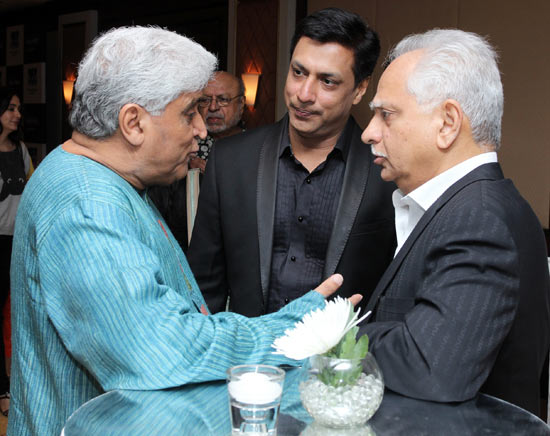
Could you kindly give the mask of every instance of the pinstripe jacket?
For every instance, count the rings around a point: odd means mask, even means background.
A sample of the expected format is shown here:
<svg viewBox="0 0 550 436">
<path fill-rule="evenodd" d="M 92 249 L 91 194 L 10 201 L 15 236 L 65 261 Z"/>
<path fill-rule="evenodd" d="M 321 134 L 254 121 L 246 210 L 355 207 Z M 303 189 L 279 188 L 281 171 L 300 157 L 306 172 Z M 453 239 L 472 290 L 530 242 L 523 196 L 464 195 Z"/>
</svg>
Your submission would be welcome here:
<svg viewBox="0 0 550 436">
<path fill-rule="evenodd" d="M 262 318 L 250 319 L 229 312 L 206 317 L 198 311 L 204 301 L 182 251 L 155 209 L 149 206 L 145 192 L 139 192 L 113 171 L 87 158 L 68 153 L 58 146 L 41 164 L 27 185 L 18 211 L 12 260 L 12 308 L 13 338 L 12 397 L 8 432 L 10 436 L 57 435 L 72 412 L 85 402 L 106 391 L 117 389 L 150 390 L 225 378 L 226 368 L 241 363 L 293 364 L 290 360 L 272 354 L 271 344 L 306 313 L 324 305 L 322 295 L 312 291 L 279 312 Z"/>
<path fill-rule="evenodd" d="M 383 371 L 386 385 L 396 392 L 416 398 L 438 401 L 460 401 L 472 398 L 479 390 L 511 402 L 536 413 L 539 407 L 539 380 L 543 363 L 549 347 L 549 281 L 544 238 L 540 224 L 530 207 L 509 180 L 504 179 L 499 164 L 483 164 L 452 185 L 425 213 L 383 276 L 367 306 L 376 310 L 373 320 L 360 329 L 370 337 L 371 348 Z"/>
</svg>

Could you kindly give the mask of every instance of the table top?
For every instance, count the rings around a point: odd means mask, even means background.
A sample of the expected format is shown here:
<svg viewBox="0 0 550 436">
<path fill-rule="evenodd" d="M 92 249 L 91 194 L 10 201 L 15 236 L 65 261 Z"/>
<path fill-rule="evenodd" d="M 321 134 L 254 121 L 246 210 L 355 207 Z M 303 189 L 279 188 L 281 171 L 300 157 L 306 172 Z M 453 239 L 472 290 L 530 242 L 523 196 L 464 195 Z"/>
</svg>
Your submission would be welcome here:
<svg viewBox="0 0 550 436">
<path fill-rule="evenodd" d="M 482 394 L 469 401 L 447 404 L 411 399 L 386 390 L 381 406 L 372 419 L 364 427 L 345 430 L 324 429 L 318 426 L 301 406 L 297 387 L 299 378 L 303 376 L 299 370 L 287 371 L 278 427 L 278 436 L 329 436 L 443 435 L 464 435 L 468 434 L 550 436 L 550 428 L 539 418 L 522 409 L 504 401 Z M 231 431 L 226 382 L 211 382 L 155 391 L 139 391 L 119 390 L 106 393 L 86 403 L 75 412 L 65 424 L 64 436 L 125 436 L 150 435 L 227 436 Z"/>
</svg>

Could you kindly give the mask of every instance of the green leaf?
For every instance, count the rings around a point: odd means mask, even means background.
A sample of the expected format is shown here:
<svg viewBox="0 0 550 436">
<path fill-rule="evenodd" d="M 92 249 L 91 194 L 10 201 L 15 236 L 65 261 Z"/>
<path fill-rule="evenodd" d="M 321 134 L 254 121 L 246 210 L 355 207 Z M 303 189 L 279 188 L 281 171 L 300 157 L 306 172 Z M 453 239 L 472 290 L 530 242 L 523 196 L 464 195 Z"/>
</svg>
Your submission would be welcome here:
<svg viewBox="0 0 550 436">
<path fill-rule="evenodd" d="M 360 338 L 355 345 L 352 358 L 355 358 L 362 359 L 366 356 L 368 352 L 369 340 L 367 335 L 366 334 L 360 337 Z"/>
<path fill-rule="evenodd" d="M 347 359 L 353 360 L 353 367 L 347 371 L 340 371 L 330 368 L 324 368 L 316 375 L 320 380 L 327 385 L 334 386 L 341 386 L 355 383 L 361 374 L 362 368 L 362 361 L 368 353 L 369 340 L 367 335 L 363 335 L 357 341 L 356 338 L 360 327 L 355 326 L 349 330 L 339 342 L 339 343 L 323 355 L 330 358 Z M 353 308 L 350 308 L 350 317 L 354 317 Z"/>
<path fill-rule="evenodd" d="M 340 348 L 338 356 L 339 358 L 348 359 L 353 357 L 353 354 L 356 343 L 355 339 L 358 329 L 359 328 L 355 327 L 350 329 L 342 339 L 339 344 Z"/>
<path fill-rule="evenodd" d="M 319 372 L 318 377 L 324 384 L 333 386 L 337 386 L 338 385 L 333 383 L 335 383 L 334 377 L 334 373 L 329 369 L 323 369 L 323 370 Z"/>
<path fill-rule="evenodd" d="M 337 344 L 337 345 L 325 353 L 324 352 L 323 356 L 330 357 L 338 357 L 340 348 L 340 343 Z"/>
</svg>

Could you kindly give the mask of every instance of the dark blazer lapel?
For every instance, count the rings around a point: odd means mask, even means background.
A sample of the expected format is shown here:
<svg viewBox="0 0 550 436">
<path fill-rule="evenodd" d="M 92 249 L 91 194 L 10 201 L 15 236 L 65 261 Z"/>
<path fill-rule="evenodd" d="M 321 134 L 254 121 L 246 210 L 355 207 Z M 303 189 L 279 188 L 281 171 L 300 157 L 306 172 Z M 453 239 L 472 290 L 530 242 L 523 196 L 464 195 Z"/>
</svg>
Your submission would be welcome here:
<svg viewBox="0 0 550 436">
<path fill-rule="evenodd" d="M 351 231 L 366 189 L 368 178 L 371 172 L 370 169 L 373 162 L 373 158 L 369 146 L 360 141 L 361 131 L 351 116 L 348 125 L 351 141 L 346 161 L 346 167 L 343 180 L 342 190 L 331 236 L 328 246 L 325 262 L 323 277 L 325 278 L 334 273 L 336 269 L 348 240 Z"/>
<path fill-rule="evenodd" d="M 289 121 L 286 115 L 283 119 L 273 126 L 272 133 L 268 133 L 264 142 L 261 147 L 258 165 L 257 190 L 257 218 L 260 267 L 261 289 L 264 303 L 267 303 L 267 297 L 270 275 L 272 252 L 274 217 L 276 196 L 279 149 L 279 145 L 281 141 L 281 136 L 286 131 L 285 124 Z"/>
<path fill-rule="evenodd" d="M 413 230 L 396 256 L 390 264 L 380 280 L 367 305 L 365 312 L 374 309 L 380 297 L 391 282 L 396 273 L 409 252 L 419 237 L 427 226 L 442 207 L 455 195 L 467 186 L 475 182 L 488 179 L 493 180 L 502 179 L 503 175 L 499 163 L 492 163 L 490 164 L 485 164 L 475 169 L 463 177 L 446 190 L 441 196 L 424 214 Z"/>
</svg>

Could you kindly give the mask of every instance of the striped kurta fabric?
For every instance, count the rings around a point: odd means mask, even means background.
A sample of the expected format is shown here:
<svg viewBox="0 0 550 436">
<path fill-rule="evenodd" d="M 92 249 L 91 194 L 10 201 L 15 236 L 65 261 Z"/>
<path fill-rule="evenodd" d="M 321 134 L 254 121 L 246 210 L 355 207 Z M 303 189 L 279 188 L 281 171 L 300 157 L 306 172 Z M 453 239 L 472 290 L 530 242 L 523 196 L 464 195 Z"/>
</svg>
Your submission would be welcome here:
<svg viewBox="0 0 550 436">
<path fill-rule="evenodd" d="M 228 392 L 225 382 L 210 382 L 185 386 L 172 389 L 153 391 L 134 391 L 124 390 L 112 391 L 94 399 L 82 406 L 70 417 L 64 429 L 64 436 L 90 436 L 94 435 L 123 436 L 227 436 L 231 434 L 231 427 Z M 291 415 L 282 422 L 278 422 L 278 434 L 283 435 L 297 434 L 298 421 L 309 423 L 313 420 L 302 406 L 298 389 L 299 383 L 307 378 L 308 372 L 302 369 L 286 370 L 284 386 L 280 409 L 280 414 Z M 290 424 L 289 431 L 285 431 L 285 420 Z"/>
<path fill-rule="evenodd" d="M 150 205 L 146 192 L 139 192 L 117 174 L 106 167 L 85 157 L 71 154 L 58 147 L 41 164 L 25 189 L 17 216 L 12 264 L 12 312 L 13 334 L 12 398 L 8 432 L 9 436 L 58 435 L 70 414 L 85 402 L 104 392 L 116 389 L 151 390 L 225 378 L 225 372 L 230 366 L 245 363 L 290 364 L 294 363 L 272 353 L 271 343 L 308 312 L 324 305 L 322 295 L 312 291 L 275 314 L 250 319 L 231 312 L 206 317 L 198 311 L 204 302 L 184 255 L 156 209 Z"/>
</svg>

